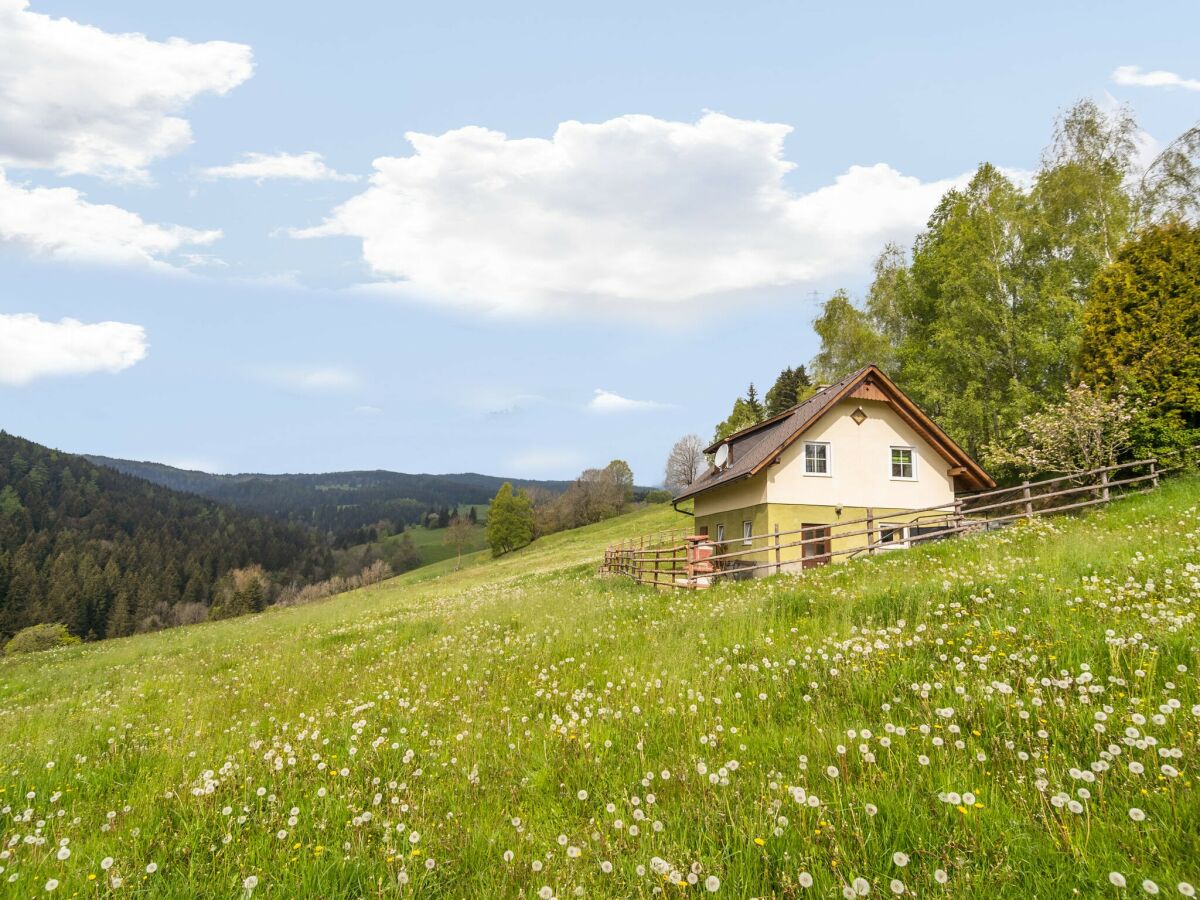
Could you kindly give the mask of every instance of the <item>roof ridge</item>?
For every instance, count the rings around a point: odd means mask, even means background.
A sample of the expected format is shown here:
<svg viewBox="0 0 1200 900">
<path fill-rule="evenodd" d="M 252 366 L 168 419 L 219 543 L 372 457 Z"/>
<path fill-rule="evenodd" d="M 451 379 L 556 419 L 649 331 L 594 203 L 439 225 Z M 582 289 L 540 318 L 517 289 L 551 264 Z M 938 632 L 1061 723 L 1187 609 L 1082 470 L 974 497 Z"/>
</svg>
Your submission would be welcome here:
<svg viewBox="0 0 1200 900">
<path fill-rule="evenodd" d="M 796 413 L 800 408 L 825 394 L 844 382 L 856 378 L 868 369 L 879 368 L 873 364 L 867 364 L 835 381 L 818 389 L 811 395 L 780 413 L 732 433 L 719 440 L 712 442 L 704 452 L 711 453 L 724 443 L 728 443 L 766 427 Z"/>
</svg>

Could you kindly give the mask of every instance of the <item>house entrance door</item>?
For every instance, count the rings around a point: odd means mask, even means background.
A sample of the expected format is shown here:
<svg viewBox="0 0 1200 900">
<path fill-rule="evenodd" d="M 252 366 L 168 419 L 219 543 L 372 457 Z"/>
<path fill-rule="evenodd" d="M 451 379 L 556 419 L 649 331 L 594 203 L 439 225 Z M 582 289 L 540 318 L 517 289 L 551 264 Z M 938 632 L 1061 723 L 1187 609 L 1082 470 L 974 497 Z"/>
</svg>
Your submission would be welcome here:
<svg viewBox="0 0 1200 900">
<path fill-rule="evenodd" d="M 813 542 L 802 544 L 802 568 L 806 569 L 830 563 L 831 527 L 826 525 L 802 524 L 802 540 Z"/>
</svg>

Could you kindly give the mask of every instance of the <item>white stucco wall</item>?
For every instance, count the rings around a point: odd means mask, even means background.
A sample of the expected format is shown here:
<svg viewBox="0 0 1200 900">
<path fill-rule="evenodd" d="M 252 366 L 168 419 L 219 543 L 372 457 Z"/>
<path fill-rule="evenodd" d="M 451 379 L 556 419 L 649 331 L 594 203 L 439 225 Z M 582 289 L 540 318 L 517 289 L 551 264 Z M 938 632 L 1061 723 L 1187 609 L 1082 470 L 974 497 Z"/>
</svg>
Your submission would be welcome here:
<svg viewBox="0 0 1200 900">
<path fill-rule="evenodd" d="M 781 463 L 766 469 L 766 502 L 906 509 L 917 509 L 950 502 L 954 499 L 954 479 L 947 474 L 950 464 L 921 438 L 885 402 L 849 399 L 840 402 L 781 455 Z M 830 476 L 805 475 L 803 446 L 806 441 L 829 442 Z M 891 446 L 914 447 L 916 481 L 896 480 L 891 477 Z M 868 417 L 860 426 L 849 415 L 860 405 Z"/>
</svg>

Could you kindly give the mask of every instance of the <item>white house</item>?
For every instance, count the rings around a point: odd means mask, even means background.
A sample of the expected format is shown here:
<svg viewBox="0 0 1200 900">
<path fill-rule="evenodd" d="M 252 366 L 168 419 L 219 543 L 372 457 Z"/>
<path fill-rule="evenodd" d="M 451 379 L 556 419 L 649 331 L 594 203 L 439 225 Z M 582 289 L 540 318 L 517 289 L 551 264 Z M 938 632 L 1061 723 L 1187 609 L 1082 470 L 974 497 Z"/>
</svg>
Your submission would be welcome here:
<svg viewBox="0 0 1200 900">
<path fill-rule="evenodd" d="M 719 553 L 746 547 L 763 547 L 762 554 L 746 554 L 744 565 L 770 561 L 766 542 L 750 540 L 776 531 L 803 535 L 804 567 L 847 558 L 859 547 L 879 549 L 904 545 L 912 538 L 944 528 L 945 516 L 957 493 L 994 487 L 995 483 L 982 468 L 876 366 L 869 365 L 823 389 L 786 412 L 736 433 L 706 449 L 716 462 L 674 501 L 693 498 L 697 534 L 707 534 Z M 866 535 L 862 524 L 837 532 L 839 523 L 868 520 L 872 523 Z"/>
</svg>

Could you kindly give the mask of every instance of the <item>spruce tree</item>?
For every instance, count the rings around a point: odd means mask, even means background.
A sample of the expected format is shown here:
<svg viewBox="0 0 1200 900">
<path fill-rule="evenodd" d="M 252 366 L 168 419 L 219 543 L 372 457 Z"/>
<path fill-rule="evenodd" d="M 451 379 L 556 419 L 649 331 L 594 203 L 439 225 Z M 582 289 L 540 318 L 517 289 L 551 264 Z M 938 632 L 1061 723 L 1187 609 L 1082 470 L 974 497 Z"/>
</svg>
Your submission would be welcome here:
<svg viewBox="0 0 1200 900">
<path fill-rule="evenodd" d="M 755 423 L 761 422 L 765 417 L 765 411 L 760 401 L 754 384 L 751 382 L 748 388 L 747 395 L 745 399 L 747 407 Z"/>
</svg>

